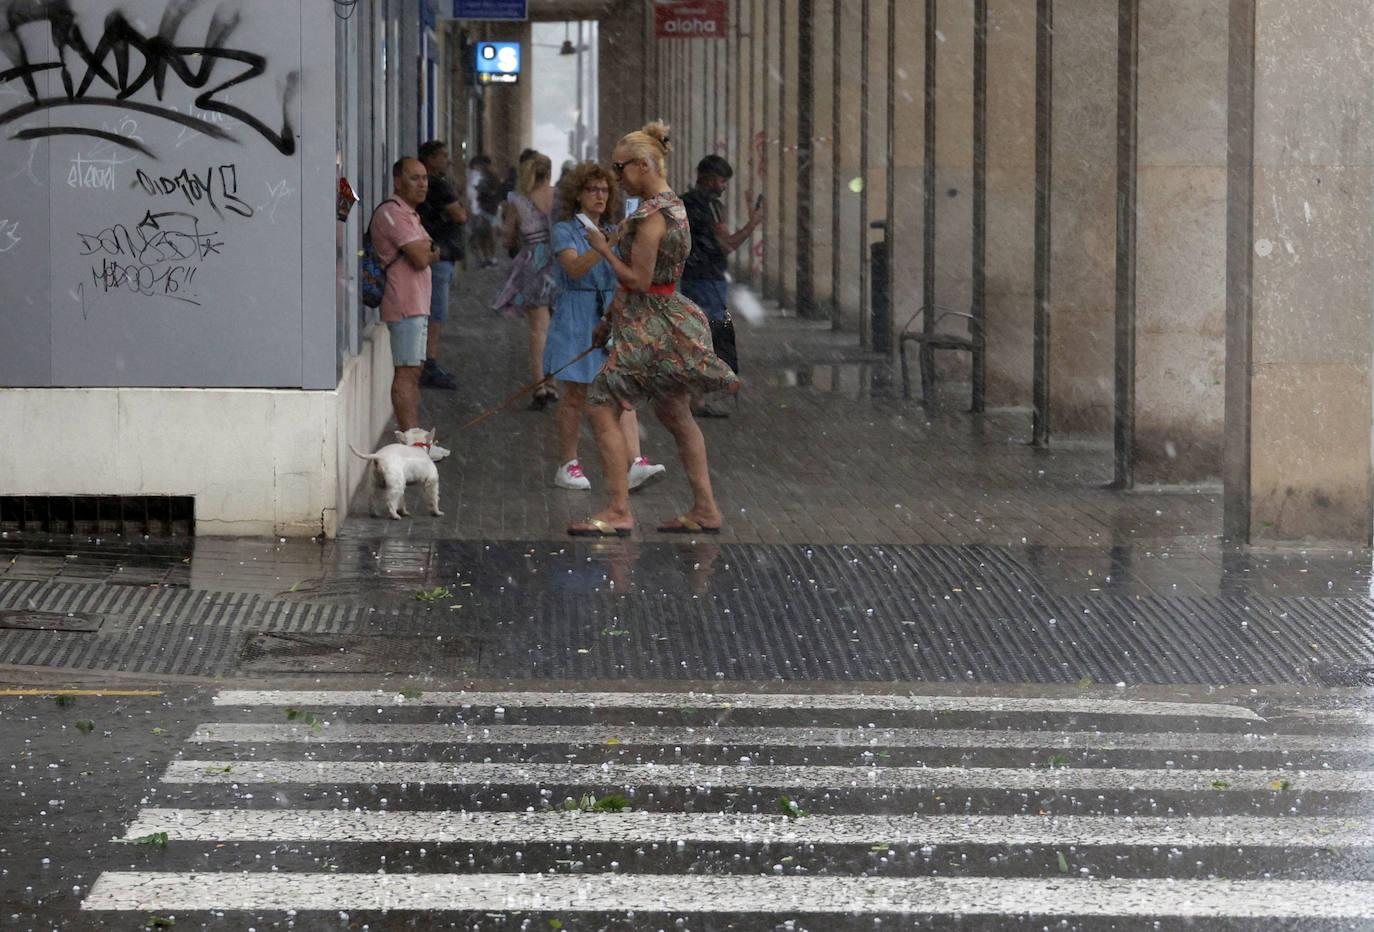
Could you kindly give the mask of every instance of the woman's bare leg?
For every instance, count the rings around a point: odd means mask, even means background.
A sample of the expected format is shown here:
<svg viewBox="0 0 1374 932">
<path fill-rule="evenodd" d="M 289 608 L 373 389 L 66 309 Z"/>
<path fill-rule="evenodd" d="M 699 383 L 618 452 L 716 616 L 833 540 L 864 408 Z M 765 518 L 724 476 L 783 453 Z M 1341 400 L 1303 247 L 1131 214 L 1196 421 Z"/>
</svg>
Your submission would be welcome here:
<svg viewBox="0 0 1374 932">
<path fill-rule="evenodd" d="M 705 527 L 719 527 L 722 523 L 722 517 L 713 496 L 708 467 L 706 445 L 702 434 L 691 413 L 688 393 L 683 391 L 654 403 L 654 411 L 659 420 L 675 439 L 677 449 L 693 493 L 693 505 L 683 516 Z"/>
<path fill-rule="evenodd" d="M 543 368 L 543 354 L 551 317 L 551 312 L 549 306 L 532 306 L 527 309 L 529 356 L 531 377 L 531 381 L 542 381 L 545 376 Z"/>
<path fill-rule="evenodd" d="M 627 457 L 624 436 L 620 427 L 620 409 L 612 405 L 588 405 L 587 409 L 596 439 L 604 478 L 610 498 L 606 507 L 589 518 L 602 521 L 616 528 L 633 528 L 634 521 L 629 502 L 628 479 L 626 467 Z M 573 525 L 572 530 L 586 529 L 589 524 Z"/>
<path fill-rule="evenodd" d="M 636 410 L 624 410 L 620 416 L 620 426 L 625 442 L 629 466 L 641 457 L 639 429 Z"/>
<path fill-rule="evenodd" d="M 562 385 L 564 390 L 564 396 L 556 415 L 556 424 L 560 463 L 564 463 L 578 458 L 579 438 L 582 418 L 586 407 L 587 385 L 583 383 L 569 382 L 563 381 Z"/>
</svg>

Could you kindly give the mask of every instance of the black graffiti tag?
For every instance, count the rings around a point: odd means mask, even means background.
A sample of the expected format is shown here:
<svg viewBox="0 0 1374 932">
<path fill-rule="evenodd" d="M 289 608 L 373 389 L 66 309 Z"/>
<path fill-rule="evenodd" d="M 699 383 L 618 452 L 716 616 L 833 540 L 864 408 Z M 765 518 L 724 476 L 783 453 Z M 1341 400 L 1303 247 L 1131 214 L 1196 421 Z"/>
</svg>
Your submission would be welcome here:
<svg viewBox="0 0 1374 932">
<path fill-rule="evenodd" d="M 200 303 L 190 290 L 200 264 L 220 252 L 224 244 L 217 231 L 202 232 L 197 217 L 183 212 L 148 213 L 131 229 L 123 224 L 115 224 L 96 233 L 79 233 L 80 255 L 100 258 L 90 271 L 92 284 L 105 294 L 119 289 L 147 296 L 167 297 L 194 304 Z"/>
<path fill-rule="evenodd" d="M 199 4 L 199 0 L 169 0 L 156 35 L 144 36 L 119 11 L 109 14 L 97 43 L 92 48 L 79 26 L 69 0 L 36 0 L 4 6 L 5 20 L 0 26 L 0 50 L 14 66 L 0 72 L 0 83 L 21 82 L 30 100 L 0 113 L 0 126 L 33 113 L 73 105 L 103 105 L 155 115 L 218 139 L 235 139 L 227 131 L 212 122 L 161 104 L 170 77 L 190 89 L 204 91 L 195 98 L 195 108 L 235 119 L 258 133 L 284 155 L 294 155 L 296 143 L 289 113 L 299 87 L 299 70 L 288 73 L 281 101 L 281 128 L 275 129 L 249 111 L 218 99 L 228 89 L 261 77 L 267 70 L 267 59 L 259 53 L 227 47 L 227 40 L 239 25 L 240 16 L 216 9 L 202 45 L 178 45 L 175 38 L 185 17 Z M 155 157 L 143 142 L 91 127 L 74 125 L 22 129 L 11 138 L 24 139 L 58 135 L 80 135 L 106 140 Z M 61 96 L 41 97 L 35 74 L 57 71 L 64 91 Z M 150 84 L 157 103 L 131 99 Z M 53 51 L 51 60 L 43 60 L 50 40 Z M 26 25 L 28 41 L 19 34 Z"/>
<path fill-rule="evenodd" d="M 220 201 L 225 208 L 244 217 L 253 217 L 254 209 L 237 196 L 237 172 L 235 164 L 228 164 L 212 168 L 207 167 L 204 176 L 183 168 L 177 175 L 153 176 L 139 168 L 136 173 L 136 179 L 145 192 L 151 196 L 182 195 L 192 207 L 205 202 L 221 217 Z"/>
</svg>

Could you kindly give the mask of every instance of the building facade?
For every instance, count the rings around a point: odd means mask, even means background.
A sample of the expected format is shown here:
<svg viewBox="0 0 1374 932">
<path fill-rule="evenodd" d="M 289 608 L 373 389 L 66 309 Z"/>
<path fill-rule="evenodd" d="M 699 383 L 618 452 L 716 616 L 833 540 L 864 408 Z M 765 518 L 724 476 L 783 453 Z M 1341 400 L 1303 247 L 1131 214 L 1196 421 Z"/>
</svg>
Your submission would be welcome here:
<svg viewBox="0 0 1374 932">
<path fill-rule="evenodd" d="M 738 167 L 729 209 L 742 218 L 748 194 L 765 194 L 768 222 L 736 270 L 786 307 L 853 332 L 858 343 L 895 356 L 931 304 L 969 312 L 986 350 L 977 369 L 965 353 L 938 353 L 941 377 L 972 380 L 988 405 L 1030 407 L 1036 444 L 1071 436 L 1113 439 L 1120 486 L 1223 483 L 1227 536 L 1240 541 L 1311 539 L 1369 544 L 1374 521 L 1371 358 L 1374 344 L 1374 8 L 1351 0 L 1315 0 L 1297 7 L 1274 0 L 1035 0 L 729 0 L 724 23 L 661 35 L 658 5 L 632 0 L 535 2 L 531 17 L 597 20 L 599 151 L 655 116 L 674 124 L 673 183 L 684 187 L 699 156 L 719 151 Z M 387 425 L 390 366 L 385 334 L 355 298 L 356 252 L 370 209 L 390 192 L 390 163 L 432 136 L 448 139 L 457 164 L 481 149 L 507 164 L 525 143 L 531 82 L 485 94 L 468 89 L 463 68 L 473 38 L 528 40 L 526 24 L 454 23 L 433 0 L 196 3 L 172 0 L 1 3 L 0 266 L 11 289 L 0 307 L 0 496 L 183 496 L 193 499 L 197 534 L 332 535 L 363 470 L 346 445 L 372 446 Z M 361 199 L 344 220 L 335 211 L 341 178 Z M 890 287 L 874 301 L 873 256 L 891 268 Z M 53 435 L 80 438 L 80 457 L 53 443 Z"/>
</svg>

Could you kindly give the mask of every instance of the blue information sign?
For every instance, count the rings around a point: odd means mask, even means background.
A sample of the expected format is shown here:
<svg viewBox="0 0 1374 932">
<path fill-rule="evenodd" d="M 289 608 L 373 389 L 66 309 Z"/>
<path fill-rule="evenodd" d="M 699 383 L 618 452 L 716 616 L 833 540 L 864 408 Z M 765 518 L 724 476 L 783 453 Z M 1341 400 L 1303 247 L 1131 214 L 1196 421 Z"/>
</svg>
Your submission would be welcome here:
<svg viewBox="0 0 1374 932">
<path fill-rule="evenodd" d="M 475 20 L 492 20 L 523 21 L 528 19 L 527 0 L 453 0 L 453 15 L 454 19 Z"/>
<path fill-rule="evenodd" d="M 520 44 L 513 42 L 477 42 L 475 46 L 476 64 L 475 71 L 479 83 L 517 83 L 520 70 Z"/>
</svg>

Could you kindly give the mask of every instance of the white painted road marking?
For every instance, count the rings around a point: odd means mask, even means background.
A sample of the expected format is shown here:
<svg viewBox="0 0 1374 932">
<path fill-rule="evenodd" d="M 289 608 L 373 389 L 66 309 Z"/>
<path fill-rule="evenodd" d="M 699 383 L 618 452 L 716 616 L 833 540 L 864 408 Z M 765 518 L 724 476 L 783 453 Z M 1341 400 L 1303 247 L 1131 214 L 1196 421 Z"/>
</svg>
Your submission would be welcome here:
<svg viewBox="0 0 1374 932">
<path fill-rule="evenodd" d="M 272 809 L 264 810 L 150 808 L 142 810 L 123 836 L 126 842 L 165 831 L 171 841 L 367 842 L 586 843 L 649 844 L 659 842 L 836 845 L 1024 845 L 1345 848 L 1374 846 L 1374 834 L 1360 821 L 1339 818 L 999 816 L 929 816 L 811 815 L 804 818 L 743 813 L 621 812 L 489 812 Z"/>
<path fill-rule="evenodd" d="M 1069 879 L 773 876 L 737 875 L 358 874 L 107 872 L 99 877 L 82 905 L 84 910 L 182 911 L 187 910 L 297 910 L 520 911 L 637 913 L 822 914 L 865 913 L 1068 916 L 1342 919 L 1374 918 L 1374 882 Z"/>
<path fill-rule="evenodd" d="M 522 784 L 607 787 L 636 786 L 703 788 L 745 786 L 775 789 L 924 789 L 943 788 L 1003 790 L 1121 790 L 1199 792 L 1254 791 L 1331 792 L 1374 792 L 1374 771 L 1354 770 L 1230 771 L 1097 768 L 1033 768 L 798 766 L 689 764 L 679 765 L 601 763 L 592 764 L 456 763 L 437 761 L 345 761 L 229 760 L 182 760 L 169 763 L 162 780 L 180 784 L 364 783 L 510 786 Z"/>
<path fill-rule="evenodd" d="M 405 857 L 375 873 L 106 871 L 89 890 L 82 909 L 155 913 L 261 911 L 269 923 L 278 912 L 374 910 L 702 915 L 892 915 L 1271 919 L 1308 921 L 1374 919 L 1374 885 L 1356 867 L 1353 880 L 1102 879 L 1046 870 L 1047 877 L 817 876 L 772 864 L 766 852 L 806 847 L 825 857 L 888 847 L 1019 850 L 1068 853 L 1098 847 L 1135 865 L 1162 851 L 1179 853 L 1182 874 L 1202 875 L 1188 857 L 1233 858 L 1257 849 L 1312 858 L 1326 848 L 1356 865 L 1374 849 L 1374 836 L 1355 820 L 1324 814 L 1317 794 L 1374 792 L 1374 768 L 1362 769 L 1363 736 L 1273 734 L 1270 723 L 1241 705 L 1072 697 L 1060 699 L 806 694 L 446 692 L 403 695 L 382 691 L 224 691 L 213 700 L 221 708 L 248 707 L 271 722 L 203 722 L 188 740 L 205 759 L 169 762 L 162 779 L 219 808 L 145 808 L 125 831 L 125 843 L 164 832 L 172 844 L 287 844 L 309 853 L 314 845 L 479 844 L 501 853 L 525 845 L 659 847 L 689 842 L 707 852 L 734 844 L 759 857 L 759 874 L 413 874 Z M 770 803 L 763 812 L 418 811 L 442 785 L 510 791 L 504 807 L 561 806 L 563 795 L 613 793 L 643 787 L 659 809 L 658 788 L 751 793 L 764 802 L 779 791 L 807 800 L 831 793 L 889 809 L 893 790 L 929 791 L 967 814 L 902 814 L 820 814 L 789 820 Z M 767 751 L 722 755 L 720 763 L 690 763 L 694 755 L 755 747 L 880 753 L 899 747 L 947 751 L 1044 749 L 1036 765 L 1021 767 L 770 765 Z M 375 810 L 269 808 L 260 801 L 276 784 L 343 793 L 385 787 Z M 1152 767 L 1050 766 L 1064 750 L 1171 752 Z M 658 712 L 700 712 L 703 726 L 588 724 L 587 713 L 644 709 L 651 714 L 614 716 L 661 721 Z M 546 708 L 552 721 L 579 715 L 582 725 L 503 723 L 495 708 Z M 1117 731 L 1051 730 L 1055 715 L 1115 715 Z M 1115 792 L 1153 799 L 1172 793 L 1153 816 L 1117 815 Z M 831 721 L 831 725 L 746 725 L 732 711 L 786 710 L 783 722 Z M 1014 813 L 981 814 L 973 807 L 980 794 L 999 791 L 1022 803 Z M 923 727 L 858 727 L 908 712 L 933 713 Z M 968 713 L 980 727 L 941 730 L 935 713 Z M 1263 754 L 1264 769 L 1224 769 L 1246 752 Z M 1246 815 L 1230 815 L 1238 792 L 1255 794 Z M 617 756 L 626 763 L 572 763 L 579 756 Z M 1305 753 L 1308 771 L 1284 766 L 1290 753 Z M 643 758 L 678 751 L 668 764 L 643 763 Z M 1019 712 L 1006 729 L 986 717 Z M 461 753 L 488 758 L 484 763 L 449 762 Z M 392 760 L 316 760 L 353 754 Z M 291 705 L 310 714 L 282 721 Z M 236 808 L 240 794 L 262 808 Z M 842 711 L 855 726 L 832 724 Z"/>
<path fill-rule="evenodd" d="M 320 729 L 293 723 L 272 724 L 212 722 L 199 725 L 187 739 L 191 743 L 504 744 L 567 744 L 583 746 L 734 746 L 856 749 L 906 747 L 1006 750 L 1010 749 L 1139 750 L 1210 752 L 1330 752 L 1339 739 L 1330 736 L 1172 732 L 1144 733 L 1124 732 L 945 729 L 715 726 L 683 727 L 604 725 L 500 725 L 459 722 L 448 724 L 360 724 L 343 720 L 322 720 Z M 1373 743 L 1364 752 L 1374 755 Z"/>
<path fill-rule="evenodd" d="M 588 708 L 737 710 L 900 711 L 1052 713 L 1175 716 L 1263 721 L 1262 717 L 1248 708 L 1231 704 L 1140 701 L 1126 699 L 989 697 L 985 696 L 909 696 L 862 694 L 833 695 L 823 694 L 724 693 L 534 692 L 422 692 L 409 698 L 397 692 L 330 690 L 296 691 L 224 690 L 213 698 L 216 706 L 388 707 L 401 706 L 424 706 L 583 709 Z"/>
</svg>

